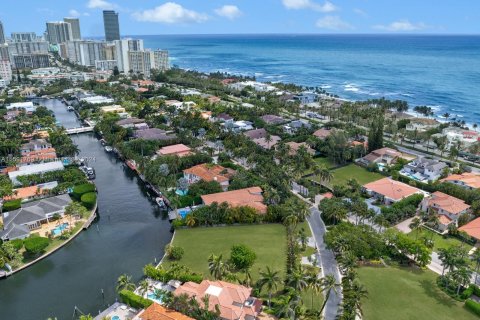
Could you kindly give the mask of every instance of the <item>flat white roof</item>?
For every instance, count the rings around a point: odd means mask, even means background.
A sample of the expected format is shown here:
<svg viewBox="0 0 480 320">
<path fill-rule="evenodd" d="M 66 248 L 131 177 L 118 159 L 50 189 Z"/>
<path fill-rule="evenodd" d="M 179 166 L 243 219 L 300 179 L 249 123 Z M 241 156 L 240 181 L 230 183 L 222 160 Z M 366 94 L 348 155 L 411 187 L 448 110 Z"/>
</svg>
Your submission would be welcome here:
<svg viewBox="0 0 480 320">
<path fill-rule="evenodd" d="M 205 292 L 206 294 L 217 297 L 221 294 L 223 288 L 211 285 L 210 285 Z"/>
<path fill-rule="evenodd" d="M 13 171 L 8 173 L 10 179 L 15 180 L 16 177 L 26 175 L 39 173 L 58 170 L 62 170 L 65 168 L 64 167 L 63 163 L 59 161 L 54 161 L 56 162 L 49 162 L 37 164 L 33 164 L 20 167 L 17 171 Z"/>
</svg>

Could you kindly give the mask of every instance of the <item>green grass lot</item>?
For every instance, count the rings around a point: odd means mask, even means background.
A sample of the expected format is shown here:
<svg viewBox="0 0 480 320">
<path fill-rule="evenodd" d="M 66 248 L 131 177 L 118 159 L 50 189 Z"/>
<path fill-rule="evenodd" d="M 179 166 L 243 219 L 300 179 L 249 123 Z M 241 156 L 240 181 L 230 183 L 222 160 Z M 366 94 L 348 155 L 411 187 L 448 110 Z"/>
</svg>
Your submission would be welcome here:
<svg viewBox="0 0 480 320">
<path fill-rule="evenodd" d="M 426 237 L 434 241 L 434 251 L 438 251 L 441 248 L 449 248 L 455 246 L 462 245 L 469 250 L 473 247 L 473 246 L 463 242 L 458 239 L 451 237 L 444 238 L 444 237 L 436 233 L 423 228 L 418 230 L 414 230 L 409 233 L 408 236 L 413 239 L 417 238 Z"/>
<path fill-rule="evenodd" d="M 235 226 L 204 228 L 184 229 L 180 229 L 176 231 L 173 245 L 182 247 L 185 251 L 184 255 L 179 263 L 187 266 L 194 272 L 201 273 L 207 278 L 211 278 L 208 268 L 208 258 L 212 253 L 217 254 L 223 254 L 224 261 L 230 258 L 230 248 L 236 244 L 244 244 L 254 250 L 257 256 L 256 261 L 251 270 L 253 282 L 259 279 L 259 271 L 264 270 L 268 266 L 273 270 L 280 271 L 282 280 L 285 276 L 286 252 L 286 234 L 285 227 L 279 224 L 266 224 L 265 225 Z M 311 307 L 311 290 L 306 290 L 301 294 L 307 307 Z M 314 294 L 314 308 L 320 308 L 323 301 L 323 294 Z M 307 222 L 299 224 L 298 228 L 304 227 L 308 236 L 311 234 Z M 167 266 L 171 263 L 167 260 L 163 263 Z M 267 296 L 266 292 L 262 292 L 263 299 Z"/>
<path fill-rule="evenodd" d="M 364 168 L 353 164 L 348 165 L 331 171 L 333 178 L 329 184 L 330 186 L 346 184 L 347 181 L 352 178 L 356 179 L 360 185 L 364 185 L 364 184 L 378 180 L 384 178 L 384 176 L 378 173 L 370 172 Z M 318 177 L 311 178 L 315 181 L 319 181 Z"/>
<path fill-rule="evenodd" d="M 400 320 L 429 319 L 441 320 L 458 319 L 478 319 L 475 315 L 463 307 L 463 303 L 455 300 L 451 298 L 438 288 L 435 281 L 438 275 L 428 270 L 424 271 L 410 268 L 404 268 L 390 267 L 384 268 L 362 267 L 358 269 L 358 276 L 360 281 L 365 287 L 368 292 L 368 297 L 362 301 L 362 306 L 364 314 L 364 319 L 375 320 L 393 319 Z"/>
<path fill-rule="evenodd" d="M 332 161 L 329 158 L 325 157 L 317 157 L 319 158 L 314 158 L 314 160 L 317 164 L 325 166 L 328 169 L 333 169 L 337 167 L 337 165 Z"/>
<path fill-rule="evenodd" d="M 252 268 L 252 277 L 255 282 L 259 278 L 259 270 L 263 270 L 268 266 L 274 270 L 280 271 L 283 277 L 285 273 L 286 232 L 285 227 L 279 224 L 265 224 L 267 225 L 235 226 L 206 228 L 182 229 L 176 231 L 173 245 L 182 247 L 185 251 L 183 258 L 178 262 L 187 266 L 196 272 L 201 273 L 206 277 L 210 279 L 210 274 L 208 268 L 208 258 L 212 253 L 217 255 L 222 254 L 225 261 L 230 258 L 230 248 L 236 244 L 244 244 L 254 250 L 257 256 L 255 263 Z"/>
</svg>

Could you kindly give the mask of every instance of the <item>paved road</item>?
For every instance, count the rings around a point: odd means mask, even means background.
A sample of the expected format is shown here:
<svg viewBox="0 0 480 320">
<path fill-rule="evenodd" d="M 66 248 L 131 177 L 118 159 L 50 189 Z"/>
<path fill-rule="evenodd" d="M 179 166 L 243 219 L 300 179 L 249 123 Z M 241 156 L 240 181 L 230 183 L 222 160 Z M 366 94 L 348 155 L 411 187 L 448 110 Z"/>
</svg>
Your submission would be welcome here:
<svg viewBox="0 0 480 320">
<path fill-rule="evenodd" d="M 337 263 L 334 255 L 332 251 L 327 249 L 323 240 L 326 229 L 325 225 L 320 215 L 320 211 L 315 207 L 310 207 L 311 216 L 307 219 L 311 229 L 317 245 L 322 271 L 324 275 L 332 274 L 340 285 L 341 282 L 340 274 Z M 338 288 L 338 293 L 332 292 L 326 305 L 324 313 L 324 320 L 334 320 L 336 318 L 342 297 L 341 288 Z"/>
</svg>

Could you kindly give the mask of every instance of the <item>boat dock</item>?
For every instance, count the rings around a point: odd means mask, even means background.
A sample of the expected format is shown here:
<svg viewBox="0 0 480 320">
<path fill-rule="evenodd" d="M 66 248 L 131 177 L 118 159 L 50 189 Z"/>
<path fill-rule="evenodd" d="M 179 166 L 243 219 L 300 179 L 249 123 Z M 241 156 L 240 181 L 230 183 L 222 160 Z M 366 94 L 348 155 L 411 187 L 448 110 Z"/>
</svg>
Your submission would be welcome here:
<svg viewBox="0 0 480 320">
<path fill-rule="evenodd" d="M 66 129 L 66 132 L 68 135 L 82 133 L 88 132 L 92 132 L 94 131 L 94 127 L 92 126 L 85 126 L 87 127 L 82 127 Z"/>
</svg>

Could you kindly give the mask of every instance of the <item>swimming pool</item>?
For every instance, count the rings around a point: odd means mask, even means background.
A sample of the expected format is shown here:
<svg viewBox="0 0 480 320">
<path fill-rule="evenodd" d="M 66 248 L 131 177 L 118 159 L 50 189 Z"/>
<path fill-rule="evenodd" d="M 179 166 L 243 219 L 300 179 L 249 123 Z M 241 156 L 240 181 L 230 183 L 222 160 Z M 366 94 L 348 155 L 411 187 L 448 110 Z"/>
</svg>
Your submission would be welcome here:
<svg viewBox="0 0 480 320">
<path fill-rule="evenodd" d="M 115 316 L 112 317 L 111 320 L 120 320 L 120 317 L 115 315 Z"/>
<path fill-rule="evenodd" d="M 55 228 L 51 230 L 52 234 L 55 236 L 59 235 L 66 229 L 67 229 L 69 224 L 68 223 L 64 223 L 60 225 L 55 227 Z"/>
<path fill-rule="evenodd" d="M 186 208 L 178 209 L 178 213 L 181 217 L 183 219 L 185 218 L 187 214 L 189 214 L 192 210 L 192 209 L 188 207 Z"/>
<path fill-rule="evenodd" d="M 160 304 L 162 303 L 162 301 L 161 297 L 156 296 L 155 293 L 148 293 L 147 296 L 147 298 Z"/>
</svg>

